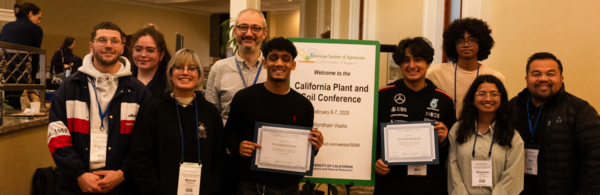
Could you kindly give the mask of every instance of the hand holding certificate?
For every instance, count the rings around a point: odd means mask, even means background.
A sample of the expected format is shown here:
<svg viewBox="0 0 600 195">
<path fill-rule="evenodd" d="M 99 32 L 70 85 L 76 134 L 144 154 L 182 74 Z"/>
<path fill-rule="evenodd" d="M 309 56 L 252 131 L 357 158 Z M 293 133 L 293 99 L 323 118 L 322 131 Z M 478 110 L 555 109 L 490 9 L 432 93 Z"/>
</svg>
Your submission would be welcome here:
<svg viewBox="0 0 600 195">
<path fill-rule="evenodd" d="M 270 124 L 257 122 L 255 132 L 255 141 L 257 145 L 261 146 L 252 157 L 252 165 L 251 170 L 265 171 L 299 175 L 312 175 L 312 166 L 315 154 L 312 142 L 322 142 L 322 136 L 317 136 L 316 139 L 310 138 L 311 134 L 311 127 L 301 127 Z"/>
<path fill-rule="evenodd" d="M 423 164 L 439 164 L 438 151 L 438 134 L 434 128 L 434 122 L 407 122 L 405 123 L 385 123 L 381 124 L 382 138 L 382 159 L 385 164 L 392 165 Z"/>
</svg>

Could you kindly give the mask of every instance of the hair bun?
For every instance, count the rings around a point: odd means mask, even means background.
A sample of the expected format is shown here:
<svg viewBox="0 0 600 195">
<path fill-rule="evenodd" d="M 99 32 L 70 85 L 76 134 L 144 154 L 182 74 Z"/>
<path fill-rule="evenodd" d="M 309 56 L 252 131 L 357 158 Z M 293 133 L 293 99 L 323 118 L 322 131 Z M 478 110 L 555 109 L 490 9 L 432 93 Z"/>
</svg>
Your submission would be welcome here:
<svg viewBox="0 0 600 195">
<path fill-rule="evenodd" d="M 21 6 L 17 4 L 15 4 L 13 8 L 14 12 L 14 13 L 18 13 L 20 10 Z"/>
</svg>

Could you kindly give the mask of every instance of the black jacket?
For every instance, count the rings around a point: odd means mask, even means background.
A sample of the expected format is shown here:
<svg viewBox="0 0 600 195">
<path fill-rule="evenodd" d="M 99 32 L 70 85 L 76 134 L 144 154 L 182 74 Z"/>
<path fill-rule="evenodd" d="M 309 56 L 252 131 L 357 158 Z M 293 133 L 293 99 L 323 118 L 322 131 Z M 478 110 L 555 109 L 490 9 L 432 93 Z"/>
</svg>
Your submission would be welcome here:
<svg viewBox="0 0 600 195">
<path fill-rule="evenodd" d="M 573 95 L 566 92 L 563 86 L 557 94 L 544 104 L 534 136 L 534 143 L 531 142 L 527 112 L 527 100 L 532 96 L 527 87 L 509 102 L 509 113 L 511 124 L 520 134 L 526 144 L 526 148 L 539 148 L 538 165 L 538 176 L 532 176 L 526 175 L 523 194 L 538 194 L 534 191 L 549 195 L 582 194 L 596 195 L 600 194 L 600 117 L 595 109 L 587 102 Z M 532 182 L 532 178 L 538 180 Z"/>
<path fill-rule="evenodd" d="M 141 108 L 134 126 L 131 143 L 131 171 L 137 187 L 144 194 L 177 194 L 177 189 L 180 163 L 183 154 L 184 162 L 198 162 L 198 125 L 196 125 L 196 106 L 198 111 L 198 122 L 203 124 L 206 134 L 205 138 L 200 138 L 200 152 L 202 167 L 200 195 L 214 194 L 220 185 L 226 153 L 223 143 L 223 126 L 221 118 L 215 106 L 204 99 L 200 92 L 196 92 L 197 105 L 193 100 L 187 108 L 177 104 L 182 125 L 184 149 L 182 155 L 182 140 L 175 100 L 167 93 L 161 98 L 154 98 L 148 102 L 147 106 Z"/>
<path fill-rule="evenodd" d="M 0 41 L 5 42 L 22 45 L 39 48 L 41 47 L 43 36 L 43 31 L 41 27 L 35 24 L 27 17 L 22 17 L 13 22 L 10 22 L 3 26 L 2 30 L 0 34 Z"/>
<path fill-rule="evenodd" d="M 62 73 L 65 71 L 64 68 L 64 64 L 69 64 L 73 62 L 73 54 L 71 49 L 65 48 L 61 48 L 55 52 L 51 60 L 51 67 L 50 71 L 53 73 Z"/>
<path fill-rule="evenodd" d="M 402 79 L 396 81 L 390 85 L 379 90 L 378 124 L 386 122 L 421 121 L 438 121 L 444 123 L 449 130 L 456 121 L 456 119 L 453 100 L 444 92 L 438 89 L 430 80 L 426 79 L 426 87 L 416 92 L 406 86 Z M 440 165 L 427 165 L 427 176 L 407 176 L 407 166 L 390 166 L 390 172 L 384 176 L 376 174 L 375 187 L 375 194 L 433 194 L 437 195 L 442 194 L 447 194 L 447 172 L 445 168 L 445 161 L 447 160 L 449 145 L 447 138 L 439 147 Z M 381 135 L 380 128 L 378 127 L 376 160 L 381 159 Z"/>
</svg>

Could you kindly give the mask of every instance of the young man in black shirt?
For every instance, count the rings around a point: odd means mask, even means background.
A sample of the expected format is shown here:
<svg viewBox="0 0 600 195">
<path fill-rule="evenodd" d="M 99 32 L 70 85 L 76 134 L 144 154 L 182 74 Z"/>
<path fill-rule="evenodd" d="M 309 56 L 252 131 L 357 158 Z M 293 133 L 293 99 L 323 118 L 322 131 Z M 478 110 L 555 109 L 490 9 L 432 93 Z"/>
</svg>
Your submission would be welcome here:
<svg viewBox="0 0 600 195">
<path fill-rule="evenodd" d="M 421 37 L 412 38 L 407 38 L 402 40 L 397 47 L 392 59 L 399 65 L 404 78 L 396 81 L 386 87 L 379 90 L 378 123 L 389 122 L 428 121 L 436 121 L 434 128 L 438 130 L 440 164 L 436 165 L 387 166 L 381 159 L 381 149 L 378 145 L 377 152 L 375 194 L 447 194 L 447 190 L 445 162 L 448 155 L 448 143 L 447 138 L 448 131 L 456 120 L 453 101 L 446 93 L 440 90 L 429 80 L 425 76 L 430 65 L 433 60 L 434 50 L 426 39 Z M 377 136 L 380 143 L 380 136 Z"/>
<path fill-rule="evenodd" d="M 289 80 L 291 71 L 295 69 L 296 64 L 294 60 L 297 55 L 297 51 L 293 43 L 286 39 L 279 37 L 271 40 L 264 45 L 262 53 L 266 56 L 265 63 L 267 74 L 267 81 L 261 84 L 257 84 L 241 90 L 233 98 L 228 120 L 225 128 L 226 136 L 226 145 L 233 154 L 240 155 L 237 165 L 240 170 L 240 181 L 238 187 L 238 195 L 257 194 L 298 194 L 298 185 L 303 176 L 291 175 L 250 170 L 252 152 L 261 146 L 253 142 L 255 123 L 260 122 L 288 125 L 313 127 L 314 109 L 310 101 L 294 90 L 288 87 Z M 323 145 L 324 138 L 320 131 L 312 128 L 309 139 L 317 151 Z"/>
</svg>

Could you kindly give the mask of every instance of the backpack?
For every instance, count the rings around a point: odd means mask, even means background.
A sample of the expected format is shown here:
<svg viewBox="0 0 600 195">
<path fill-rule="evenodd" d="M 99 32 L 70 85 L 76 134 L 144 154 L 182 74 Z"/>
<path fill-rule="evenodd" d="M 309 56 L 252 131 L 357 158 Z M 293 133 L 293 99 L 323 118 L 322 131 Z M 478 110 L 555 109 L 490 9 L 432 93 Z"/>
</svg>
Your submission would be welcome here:
<svg viewBox="0 0 600 195">
<path fill-rule="evenodd" d="M 55 195 L 56 178 L 58 177 L 58 174 L 52 166 L 45 168 L 40 168 L 36 169 L 33 180 L 32 185 L 32 189 L 31 191 L 32 195 Z"/>
</svg>

